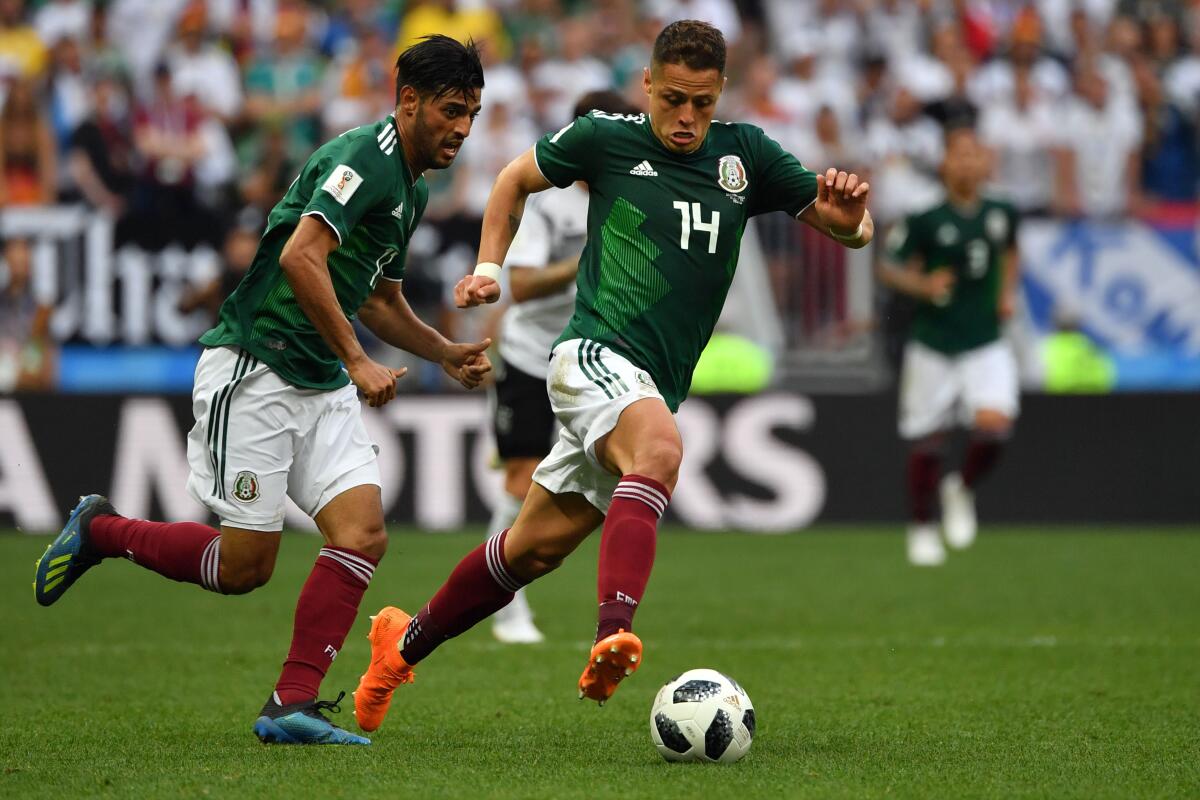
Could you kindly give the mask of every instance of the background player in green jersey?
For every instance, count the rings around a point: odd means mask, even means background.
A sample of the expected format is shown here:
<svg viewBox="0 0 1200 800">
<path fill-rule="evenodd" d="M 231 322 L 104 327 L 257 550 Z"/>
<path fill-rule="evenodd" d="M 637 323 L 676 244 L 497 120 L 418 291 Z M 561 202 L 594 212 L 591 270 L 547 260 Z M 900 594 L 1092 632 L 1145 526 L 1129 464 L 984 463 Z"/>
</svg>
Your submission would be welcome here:
<svg viewBox="0 0 1200 800">
<path fill-rule="evenodd" d="M 188 439 L 189 492 L 220 518 L 220 531 L 197 523 L 163 523 L 123 518 L 98 494 L 84 498 L 38 565 L 34 592 L 42 605 L 54 603 L 81 574 L 104 558 L 123 557 L 170 578 L 229 595 L 249 592 L 269 580 L 280 544 L 285 496 L 314 518 L 326 542 L 299 597 L 291 647 L 276 686 L 254 725 L 254 732 L 267 743 L 370 744 L 332 724 L 320 713 L 334 704 L 316 701 L 320 681 L 340 649 L 387 542 L 374 448 L 360 419 L 359 389 L 373 407 L 392 400 L 399 372 L 369 359 L 349 323 L 354 315 L 385 342 L 436 362 L 468 388 L 477 386 L 490 366 L 483 352 L 488 343 L 453 344 L 416 318 L 400 291 L 407 246 L 428 199 L 422 172 L 450 166 L 471 129 L 484 84 L 476 49 L 439 35 L 418 43 L 397 59 L 396 112 L 382 121 L 349 131 L 317 149 L 271 215 L 252 267 L 221 309 L 219 323 L 200 339 L 207 347 L 197 366 L 193 402 L 196 423 Z"/>
<path fill-rule="evenodd" d="M 889 234 L 889 264 L 880 274 L 886 284 L 918 300 L 901 374 L 899 431 L 910 443 L 907 476 L 911 515 L 907 541 L 908 559 L 919 566 L 943 564 L 946 553 L 932 516 L 947 433 L 960 423 L 971 431 L 961 470 L 941 478 L 942 528 L 947 543 L 959 549 L 971 545 L 976 533 L 974 489 L 997 462 L 1003 442 L 1009 435 L 1019 407 L 1017 366 L 1012 348 L 1001 338 L 1000 323 L 1013 313 L 1018 274 L 1017 215 L 1013 206 L 981 196 L 990 165 L 988 154 L 973 130 L 962 128 L 948 132 L 943 170 L 947 198 L 943 203 L 900 224 Z"/>
<path fill-rule="evenodd" d="M 720 32 L 705 23 L 686 21 L 671 24 L 659 34 L 644 80 L 650 115 L 589 114 L 546 138 L 501 171 L 485 212 L 478 268 L 454 290 L 460 307 L 495 301 L 501 292 L 496 277 L 518 226 L 528 194 L 582 180 L 589 185 L 588 239 L 578 268 L 576 311 L 554 349 L 547 381 L 550 399 L 563 430 L 551 454 L 539 465 L 517 521 L 466 557 L 431 601 L 412 618 L 395 608 L 383 609 L 372 628 L 373 661 L 355 696 L 358 723 L 369 731 L 381 723 L 395 686 L 411 679 L 412 667 L 435 648 L 509 602 L 515 590 L 552 570 L 602 522 L 597 640 L 579 685 L 580 694 L 603 703 L 641 661 L 642 643 L 631 631 L 633 612 L 642 599 L 654 557 L 657 524 L 675 483 L 683 450 L 673 413 L 686 395 L 694 366 L 714 327 L 735 270 L 742 233 L 750 216 L 780 209 L 853 248 L 869 243 L 874 228 L 866 208 L 868 185 L 836 169 L 818 177 L 756 127 L 712 120 L 724 84 L 725 44 Z"/>
</svg>

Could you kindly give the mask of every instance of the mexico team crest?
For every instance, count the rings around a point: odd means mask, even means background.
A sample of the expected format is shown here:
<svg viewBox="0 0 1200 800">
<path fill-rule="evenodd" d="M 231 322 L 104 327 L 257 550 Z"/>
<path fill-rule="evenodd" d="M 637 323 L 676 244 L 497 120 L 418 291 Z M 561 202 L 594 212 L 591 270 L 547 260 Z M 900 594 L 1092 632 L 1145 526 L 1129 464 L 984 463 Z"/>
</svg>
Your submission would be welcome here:
<svg viewBox="0 0 1200 800">
<path fill-rule="evenodd" d="M 719 184 L 725 190 L 732 193 L 741 193 L 747 188 L 748 182 L 744 166 L 739 156 L 735 155 L 727 155 L 720 158 L 718 166 Z"/>
<path fill-rule="evenodd" d="M 249 503 L 258 499 L 260 495 L 259 480 L 255 473 L 248 471 L 242 471 L 237 474 L 234 482 L 233 493 L 233 497 L 240 502 L 245 503 Z"/>
</svg>

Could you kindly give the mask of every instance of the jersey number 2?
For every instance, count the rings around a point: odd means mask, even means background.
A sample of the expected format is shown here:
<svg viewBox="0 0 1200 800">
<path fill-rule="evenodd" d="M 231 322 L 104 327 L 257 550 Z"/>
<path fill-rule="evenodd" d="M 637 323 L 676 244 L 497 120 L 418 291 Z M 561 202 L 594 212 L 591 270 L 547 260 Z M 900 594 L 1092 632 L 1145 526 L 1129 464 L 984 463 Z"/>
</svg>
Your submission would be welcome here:
<svg viewBox="0 0 1200 800">
<path fill-rule="evenodd" d="M 703 222 L 703 211 L 700 203 L 689 203 L 682 201 L 675 201 L 672 206 L 681 213 L 681 229 L 680 246 L 682 250 L 689 250 L 690 238 L 692 230 L 708 233 L 708 253 L 713 255 L 716 251 L 719 232 L 720 212 L 714 210 L 709 222 Z"/>
</svg>

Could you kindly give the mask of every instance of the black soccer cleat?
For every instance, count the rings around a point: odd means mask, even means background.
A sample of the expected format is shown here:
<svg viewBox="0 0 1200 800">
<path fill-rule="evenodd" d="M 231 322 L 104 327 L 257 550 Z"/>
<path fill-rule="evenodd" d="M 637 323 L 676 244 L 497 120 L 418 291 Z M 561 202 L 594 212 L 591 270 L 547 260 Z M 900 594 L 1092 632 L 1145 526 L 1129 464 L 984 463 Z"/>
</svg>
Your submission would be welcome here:
<svg viewBox="0 0 1200 800">
<path fill-rule="evenodd" d="M 341 692 L 335 701 L 309 701 L 285 705 L 278 703 L 274 693 L 264 706 L 252 729 L 263 744 L 370 745 L 369 739 L 348 732 L 332 723 L 322 712 L 327 711 L 340 712 L 339 704 L 346 692 Z"/>
</svg>

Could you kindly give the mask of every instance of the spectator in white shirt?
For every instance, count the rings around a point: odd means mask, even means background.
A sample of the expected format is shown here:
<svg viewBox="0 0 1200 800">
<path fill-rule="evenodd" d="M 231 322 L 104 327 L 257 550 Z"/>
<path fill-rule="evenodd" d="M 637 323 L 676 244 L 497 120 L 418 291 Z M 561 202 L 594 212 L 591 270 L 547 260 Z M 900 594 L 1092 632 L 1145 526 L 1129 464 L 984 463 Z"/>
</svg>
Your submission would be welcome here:
<svg viewBox="0 0 1200 800">
<path fill-rule="evenodd" d="M 195 95 L 208 112 L 227 124 L 240 113 L 243 100 L 240 74 L 236 63 L 227 51 L 205 40 L 207 19 L 203 6 L 193 5 L 186 10 L 180 19 L 178 43 L 170 49 L 167 61 L 171 68 L 175 91 L 180 95 Z"/>
<path fill-rule="evenodd" d="M 895 89 L 886 115 L 879 115 L 868 121 L 865 136 L 866 151 L 874 167 L 871 185 L 873 198 L 872 213 L 885 224 L 935 204 L 941 199 L 942 189 L 936 173 L 943 154 L 943 133 L 941 126 L 923 113 L 920 101 L 906 88 L 902 86 Z"/>
<path fill-rule="evenodd" d="M 557 57 L 544 61 L 534 68 L 530 77 L 535 90 L 543 95 L 545 102 L 542 110 L 547 128 L 555 121 L 569 117 L 576 98 L 587 92 L 611 88 L 611 71 L 605 64 L 591 55 L 591 32 L 581 19 L 568 19 L 559 24 L 559 51 Z"/>
<path fill-rule="evenodd" d="M 1059 138 L 1056 154 L 1057 170 L 1058 210 L 1066 215 L 1096 218 L 1111 218 L 1126 212 L 1139 184 L 1140 147 L 1143 133 L 1139 111 L 1113 97 L 1106 79 L 1094 63 L 1084 62 L 1077 70 L 1075 79 L 1076 95 L 1069 98 L 1056 119 L 1056 128 Z"/>
<path fill-rule="evenodd" d="M 1054 167 L 1052 153 L 1057 141 L 1055 110 L 1040 93 L 1032 69 L 1026 68 L 1013 72 L 1013 87 L 1009 96 L 984 106 L 979 125 L 981 138 L 997 154 L 991 190 L 1012 202 L 1022 214 L 1037 214 L 1048 212 L 1052 204 Z"/>
<path fill-rule="evenodd" d="M 647 4 L 649 14 L 659 19 L 663 25 L 684 19 L 694 19 L 709 23 L 720 30 L 729 44 L 735 44 L 740 37 L 742 28 L 736 5 L 730 0 L 650 0 Z"/>
<path fill-rule="evenodd" d="M 1035 15 L 1021 15 L 1011 31 L 1012 42 L 1006 58 L 996 58 L 979 68 L 970 80 L 969 93 L 975 103 L 985 109 L 994 104 L 1012 104 L 1014 99 L 1016 72 L 1025 71 L 1039 97 L 1053 103 L 1066 96 L 1071 88 L 1071 76 L 1062 64 L 1042 52 L 1042 27 Z"/>
<path fill-rule="evenodd" d="M 67 38 L 77 41 L 86 41 L 89 32 L 92 10 L 90 0 L 52 0 L 38 10 L 34 19 L 34 26 L 39 36 L 47 46 L 52 46 L 63 38 Z"/>
</svg>

